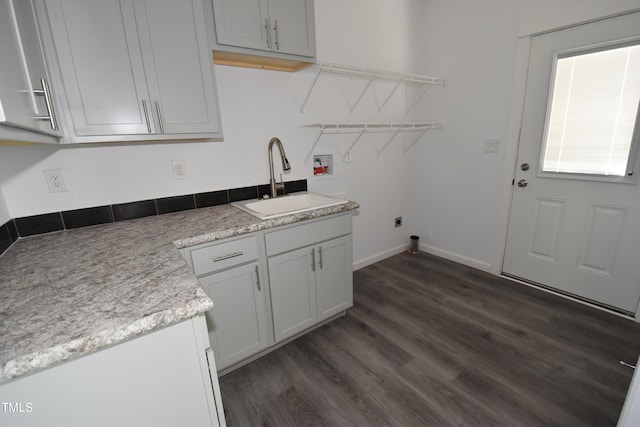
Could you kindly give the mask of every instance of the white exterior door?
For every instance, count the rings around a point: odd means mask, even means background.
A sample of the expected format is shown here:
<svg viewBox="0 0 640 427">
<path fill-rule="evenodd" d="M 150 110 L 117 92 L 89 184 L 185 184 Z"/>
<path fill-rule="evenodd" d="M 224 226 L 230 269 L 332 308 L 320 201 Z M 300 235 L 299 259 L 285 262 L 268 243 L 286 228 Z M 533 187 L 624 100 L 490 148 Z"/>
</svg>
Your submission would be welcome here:
<svg viewBox="0 0 640 427">
<path fill-rule="evenodd" d="M 528 77 L 503 272 L 507 275 L 548 287 L 628 313 L 636 312 L 640 295 L 640 193 L 637 148 L 640 131 L 638 105 L 640 88 L 640 13 L 635 13 L 532 37 Z"/>
</svg>

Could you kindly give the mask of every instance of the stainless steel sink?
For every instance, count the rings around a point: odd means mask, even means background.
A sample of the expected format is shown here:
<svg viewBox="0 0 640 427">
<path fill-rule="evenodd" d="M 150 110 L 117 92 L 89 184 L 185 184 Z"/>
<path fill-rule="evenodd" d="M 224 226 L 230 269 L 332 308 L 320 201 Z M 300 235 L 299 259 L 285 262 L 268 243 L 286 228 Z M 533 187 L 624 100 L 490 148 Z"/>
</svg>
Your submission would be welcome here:
<svg viewBox="0 0 640 427">
<path fill-rule="evenodd" d="M 248 200 L 232 203 L 232 205 L 260 219 L 269 219 L 287 215 L 309 211 L 311 210 L 344 204 L 349 202 L 345 200 L 316 193 L 308 192 L 302 192 L 273 198 L 258 200 Z"/>
</svg>

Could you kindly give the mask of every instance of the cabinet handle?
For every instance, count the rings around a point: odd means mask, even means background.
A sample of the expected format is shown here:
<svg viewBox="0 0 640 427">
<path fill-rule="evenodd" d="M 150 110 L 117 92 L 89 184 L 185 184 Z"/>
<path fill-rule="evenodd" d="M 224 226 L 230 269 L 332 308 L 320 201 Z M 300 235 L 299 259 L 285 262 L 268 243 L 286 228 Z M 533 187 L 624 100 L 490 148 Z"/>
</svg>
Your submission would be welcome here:
<svg viewBox="0 0 640 427">
<path fill-rule="evenodd" d="M 43 120 L 48 120 L 53 131 L 58 131 L 58 126 L 57 119 L 55 110 L 52 99 L 50 88 L 45 78 L 40 79 L 42 90 L 36 89 L 32 92 L 36 95 L 44 96 L 48 116 L 38 116 L 34 119 Z"/>
<path fill-rule="evenodd" d="M 314 272 L 316 271 L 315 260 L 315 248 L 312 248 L 311 253 L 311 260 L 312 258 L 311 265 L 312 271 Z"/>
<path fill-rule="evenodd" d="M 243 252 L 236 252 L 232 253 L 220 256 L 213 259 L 213 262 L 217 262 L 233 258 L 244 255 L 243 254 Z"/>
<path fill-rule="evenodd" d="M 320 246 L 318 250 L 319 254 L 319 268 L 322 269 L 323 269 L 323 262 L 322 247 Z"/>
<path fill-rule="evenodd" d="M 275 34 L 275 45 L 277 50 L 279 50 L 279 37 L 278 22 L 279 21 L 275 20 L 274 28 Z"/>
<path fill-rule="evenodd" d="M 267 38 L 266 42 L 269 49 L 271 49 L 271 38 L 270 33 L 269 22 L 268 18 L 265 18 L 265 27 Z"/>
<path fill-rule="evenodd" d="M 158 101 L 155 101 L 156 111 L 158 117 L 160 128 L 161 133 L 165 133 L 163 121 L 163 116 L 162 118 L 161 112 L 160 105 Z"/>
<path fill-rule="evenodd" d="M 148 133 L 151 133 L 151 128 L 149 119 L 149 115 L 147 105 L 146 99 L 145 101 L 144 99 L 140 102 L 142 102 L 143 109 L 145 117 Z"/>
<path fill-rule="evenodd" d="M 259 268 L 257 264 L 255 267 L 256 278 L 256 282 L 258 291 L 261 291 L 261 285 L 260 281 Z"/>
</svg>

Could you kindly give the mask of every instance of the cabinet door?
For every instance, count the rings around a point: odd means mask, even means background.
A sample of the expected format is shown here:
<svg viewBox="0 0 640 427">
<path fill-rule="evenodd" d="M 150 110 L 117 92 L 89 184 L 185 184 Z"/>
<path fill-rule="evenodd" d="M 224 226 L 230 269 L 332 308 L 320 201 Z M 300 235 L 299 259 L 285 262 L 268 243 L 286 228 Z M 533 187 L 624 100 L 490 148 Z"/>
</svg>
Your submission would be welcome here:
<svg viewBox="0 0 640 427">
<path fill-rule="evenodd" d="M 268 13 L 267 0 L 213 0 L 214 15 L 217 43 L 224 45 L 243 47 L 261 50 L 271 50 L 271 41 L 270 36 L 271 26 L 268 21 Z"/>
<path fill-rule="evenodd" d="M 220 400 L 218 380 L 215 375 L 209 376 L 207 367 L 202 365 L 204 350 L 196 338 L 198 332 L 194 326 L 200 320 L 195 318 L 193 322 L 188 320 L 55 366 L 0 385 L 0 402 L 20 402 L 21 411 L 1 410 L 1 426 L 134 426 L 138 427 L 187 426 L 226 426 L 222 410 L 218 413 L 213 403 Z M 27 404 L 32 407 L 32 411 L 23 410 Z"/>
<path fill-rule="evenodd" d="M 0 53 L 2 57 L 0 64 L 0 75 L 2 79 L 0 83 L 0 123 L 29 128 L 29 123 L 25 123 L 25 119 L 34 114 L 34 106 L 29 91 L 28 80 L 20 63 L 22 54 L 20 47 L 17 29 L 15 25 L 12 2 L 8 0 L 1 0 L 0 5 Z"/>
<path fill-rule="evenodd" d="M 1 0 L 0 5 L 0 55 L 2 59 L 0 63 L 0 74 L 2 78 L 0 85 L 0 122 L 50 135 L 61 136 L 55 117 L 50 118 L 50 109 L 53 110 L 53 102 L 49 88 L 49 82 L 32 2 L 28 0 Z M 48 103 L 45 101 L 43 79 L 48 91 L 46 94 Z M 36 91 L 41 94 L 36 95 Z"/>
<path fill-rule="evenodd" d="M 143 134 L 154 132 L 153 124 L 146 118 L 151 111 L 138 39 L 131 0 L 47 0 L 46 5 L 71 116 L 77 136 Z"/>
<path fill-rule="evenodd" d="M 211 344 L 215 355 L 217 370 L 221 370 L 260 351 L 268 346 L 265 292 L 260 280 L 258 263 L 250 264 L 201 278 L 200 282 L 207 293 L 214 303 L 214 308 L 208 311 L 206 315 Z"/>
<path fill-rule="evenodd" d="M 318 321 L 324 320 L 349 308 L 353 305 L 352 250 L 351 236 L 346 236 L 317 245 L 318 261 L 316 271 L 316 291 L 317 299 Z"/>
<path fill-rule="evenodd" d="M 272 38 L 272 50 L 276 52 L 292 54 L 312 57 L 315 56 L 315 34 L 313 0 L 268 0 L 269 14 Z"/>
<path fill-rule="evenodd" d="M 271 299 L 275 337 L 276 343 L 314 325 L 317 318 L 315 287 L 314 281 L 315 247 L 307 247 L 285 253 L 268 259 Z"/>
<path fill-rule="evenodd" d="M 167 133 L 211 133 L 220 132 L 218 105 L 213 72 L 213 59 L 208 43 L 202 0 L 136 0 L 135 5 L 136 17 L 153 116 L 157 121 L 156 132 Z"/>
</svg>

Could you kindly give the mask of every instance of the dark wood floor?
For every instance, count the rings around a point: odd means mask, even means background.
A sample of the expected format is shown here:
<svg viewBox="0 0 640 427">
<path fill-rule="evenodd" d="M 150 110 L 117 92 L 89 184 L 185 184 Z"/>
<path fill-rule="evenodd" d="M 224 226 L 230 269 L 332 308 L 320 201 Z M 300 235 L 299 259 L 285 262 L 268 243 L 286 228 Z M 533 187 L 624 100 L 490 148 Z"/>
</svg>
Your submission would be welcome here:
<svg viewBox="0 0 640 427">
<path fill-rule="evenodd" d="M 540 426 L 616 426 L 633 370 L 619 364 L 621 360 L 635 364 L 640 350 L 640 325 L 630 321 L 433 256 L 401 254 L 354 272 L 354 307 L 343 317 L 308 334 L 264 357 L 221 378 L 220 382 L 228 426 L 444 426 L 455 425 Z"/>
</svg>

